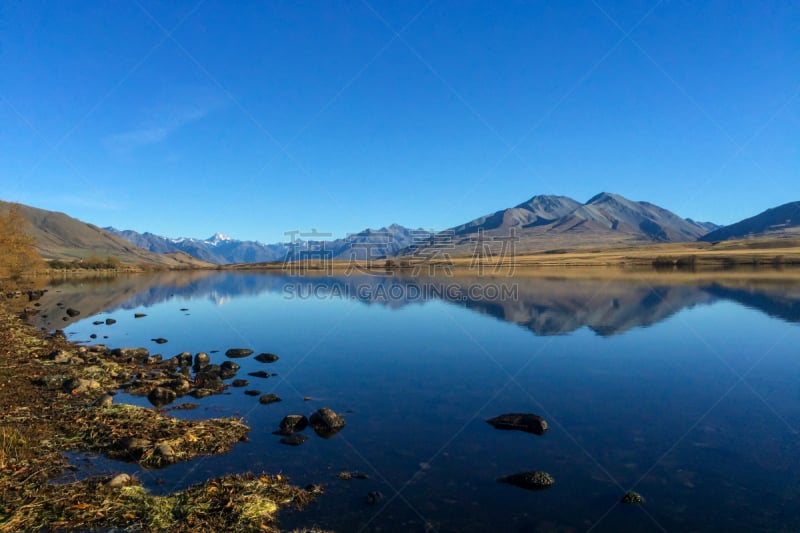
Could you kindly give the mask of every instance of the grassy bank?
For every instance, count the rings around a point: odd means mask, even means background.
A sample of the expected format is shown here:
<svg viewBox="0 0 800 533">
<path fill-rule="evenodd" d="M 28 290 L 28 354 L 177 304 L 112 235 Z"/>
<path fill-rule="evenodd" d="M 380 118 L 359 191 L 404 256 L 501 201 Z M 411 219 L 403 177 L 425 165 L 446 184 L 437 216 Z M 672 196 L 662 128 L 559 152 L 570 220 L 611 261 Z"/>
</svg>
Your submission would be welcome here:
<svg viewBox="0 0 800 533">
<path fill-rule="evenodd" d="M 261 474 L 230 475 L 163 496 L 151 495 L 137 480 L 126 475 L 96 477 L 68 483 L 53 483 L 71 467 L 63 452 L 71 450 L 91 450 L 113 458 L 155 468 L 205 455 L 225 452 L 245 437 L 249 428 L 239 419 L 179 420 L 152 409 L 114 403 L 106 391 L 113 391 L 140 363 L 109 357 L 102 347 L 90 348 L 69 343 L 62 334 L 45 335 L 20 319 L 11 309 L 13 301 L 0 300 L 0 531 L 129 529 L 135 531 L 277 531 L 277 512 L 286 506 L 303 507 L 319 490 L 315 487 L 301 489 L 290 485 L 284 477 Z"/>
</svg>

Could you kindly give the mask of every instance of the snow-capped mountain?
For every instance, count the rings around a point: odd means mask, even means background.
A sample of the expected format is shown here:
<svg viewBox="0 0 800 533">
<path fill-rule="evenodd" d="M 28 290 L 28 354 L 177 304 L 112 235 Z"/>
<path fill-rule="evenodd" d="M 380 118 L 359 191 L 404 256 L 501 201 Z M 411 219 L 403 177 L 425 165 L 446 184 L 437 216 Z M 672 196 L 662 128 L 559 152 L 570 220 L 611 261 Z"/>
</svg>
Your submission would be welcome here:
<svg viewBox="0 0 800 533">
<path fill-rule="evenodd" d="M 104 229 L 127 240 L 138 247 L 157 253 L 181 251 L 203 260 L 216 264 L 249 263 L 280 261 L 291 255 L 295 256 L 314 251 L 330 252 L 333 259 L 365 258 L 374 259 L 393 254 L 413 243 L 413 230 L 396 224 L 375 230 L 367 229 L 344 238 L 327 241 L 311 241 L 297 240 L 293 242 L 267 244 L 256 241 L 241 241 L 222 233 L 216 233 L 207 239 L 185 238 L 169 238 L 147 232 L 141 233 L 131 230 L 120 230 L 110 227 Z"/>
</svg>

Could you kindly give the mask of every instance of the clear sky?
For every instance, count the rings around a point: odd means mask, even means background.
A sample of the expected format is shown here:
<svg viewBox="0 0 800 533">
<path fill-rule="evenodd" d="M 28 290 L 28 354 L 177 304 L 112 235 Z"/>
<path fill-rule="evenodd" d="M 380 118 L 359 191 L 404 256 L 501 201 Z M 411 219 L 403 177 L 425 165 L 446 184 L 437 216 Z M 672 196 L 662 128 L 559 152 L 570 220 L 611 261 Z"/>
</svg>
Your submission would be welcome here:
<svg viewBox="0 0 800 533">
<path fill-rule="evenodd" d="M 155 2 L 144 0 L 66 2 L 7 0 L 0 6 L 0 198 L 67 213 L 93 224 L 175 236 L 207 237 L 218 230 L 237 238 L 271 242 L 284 239 L 284 231 L 317 229 L 338 235 L 397 222 L 408 226 L 443 229 L 541 194 L 563 194 L 584 202 L 602 190 L 653 202 L 686 217 L 726 224 L 800 197 L 800 4 L 793 2 L 640 0 L 538 1 L 393 0 L 232 2 L 220 0 Z"/>
</svg>

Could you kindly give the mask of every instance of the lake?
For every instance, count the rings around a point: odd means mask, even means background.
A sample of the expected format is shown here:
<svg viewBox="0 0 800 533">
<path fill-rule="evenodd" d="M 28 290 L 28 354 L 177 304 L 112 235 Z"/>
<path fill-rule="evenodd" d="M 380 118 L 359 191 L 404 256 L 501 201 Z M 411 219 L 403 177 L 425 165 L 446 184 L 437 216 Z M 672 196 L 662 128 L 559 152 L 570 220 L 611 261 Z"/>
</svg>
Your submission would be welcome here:
<svg viewBox="0 0 800 533">
<path fill-rule="evenodd" d="M 285 512 L 279 521 L 284 528 L 317 526 L 338 531 L 786 531 L 800 530 L 800 326 L 800 283 L 776 279 L 685 279 L 675 276 L 584 279 L 553 276 L 407 278 L 400 276 L 311 277 L 256 273 L 177 272 L 54 282 L 41 302 L 40 326 L 63 329 L 73 341 L 102 342 L 111 347 L 143 346 L 168 358 L 180 352 L 211 352 L 212 362 L 224 362 L 227 348 L 239 347 L 278 354 L 281 359 L 269 365 L 247 358 L 236 360 L 251 389 L 278 394 L 284 401 L 265 406 L 239 388 L 199 400 L 195 410 L 171 412 L 180 417 L 242 416 L 251 428 L 248 442 L 237 444 L 231 452 L 151 471 L 82 453 L 74 456 L 79 476 L 101 472 L 134 472 L 154 493 L 166 493 L 214 476 L 251 470 L 285 474 L 296 484 L 323 483 L 326 493 L 303 512 Z M 285 414 L 310 414 L 320 407 L 332 408 L 346 419 L 346 428 L 327 440 L 306 429 L 309 440 L 297 447 L 283 445 L 274 433 Z M 494 429 L 485 419 L 516 412 L 541 414 L 550 426 L 544 435 Z M 538 469 L 551 473 L 556 483 L 547 490 L 531 491 L 497 482 L 498 477 Z M 643 494 L 645 505 L 625 505 L 618 502 L 628 489 Z M 80 316 L 63 321 L 56 303 L 81 310 Z M 115 400 L 149 406 L 147 399 L 120 393 Z M 342 471 L 365 473 L 369 479 L 337 479 Z M 266 379 L 246 376 L 248 372 L 265 369 L 278 375 Z M 376 491 L 383 497 L 371 506 L 365 498 Z M 92 325 L 107 318 L 117 319 L 114 325 Z"/>
</svg>

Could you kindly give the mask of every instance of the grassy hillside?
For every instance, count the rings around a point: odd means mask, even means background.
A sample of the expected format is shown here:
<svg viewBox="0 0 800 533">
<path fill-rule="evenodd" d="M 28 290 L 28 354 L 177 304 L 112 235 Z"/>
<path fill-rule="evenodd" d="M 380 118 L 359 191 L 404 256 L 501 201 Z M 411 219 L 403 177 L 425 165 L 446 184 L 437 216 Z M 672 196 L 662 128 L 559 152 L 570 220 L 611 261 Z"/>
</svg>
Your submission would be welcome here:
<svg viewBox="0 0 800 533">
<path fill-rule="evenodd" d="M 202 267 L 210 265 L 183 253 L 163 254 L 155 254 L 136 247 L 127 241 L 91 224 L 86 223 L 62 213 L 44 210 L 20 204 L 21 212 L 29 224 L 27 231 L 35 240 L 36 248 L 44 259 L 49 260 L 55 259 L 68 260 L 82 259 L 93 256 L 106 257 L 115 257 L 124 263 L 133 264 L 143 264 L 173 268 L 184 267 Z M 6 213 L 12 204 L 0 201 L 0 213 Z"/>
</svg>

